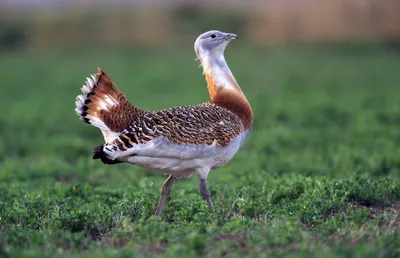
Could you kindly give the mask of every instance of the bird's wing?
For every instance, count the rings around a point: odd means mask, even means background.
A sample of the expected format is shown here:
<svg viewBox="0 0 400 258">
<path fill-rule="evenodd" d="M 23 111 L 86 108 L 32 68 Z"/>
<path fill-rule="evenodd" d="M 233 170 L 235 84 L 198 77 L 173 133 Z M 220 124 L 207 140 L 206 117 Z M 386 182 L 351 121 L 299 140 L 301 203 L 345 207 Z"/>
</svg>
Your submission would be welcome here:
<svg viewBox="0 0 400 258">
<path fill-rule="evenodd" d="M 111 143 L 105 144 L 95 157 L 101 158 L 105 155 L 112 160 L 120 159 L 129 156 L 165 157 L 170 158 L 192 158 L 204 149 L 214 145 L 214 148 L 227 146 L 232 139 L 243 131 L 243 127 L 238 116 L 225 109 L 209 103 L 205 104 L 167 109 L 148 113 L 139 117 Z M 174 151 L 178 145 L 179 151 Z"/>
</svg>

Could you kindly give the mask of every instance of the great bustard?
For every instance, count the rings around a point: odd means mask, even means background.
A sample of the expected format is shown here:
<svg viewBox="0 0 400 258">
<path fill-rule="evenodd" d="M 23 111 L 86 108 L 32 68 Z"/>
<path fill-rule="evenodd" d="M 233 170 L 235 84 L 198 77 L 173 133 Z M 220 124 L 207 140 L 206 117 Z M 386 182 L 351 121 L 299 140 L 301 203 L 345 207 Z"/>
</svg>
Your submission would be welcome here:
<svg viewBox="0 0 400 258">
<path fill-rule="evenodd" d="M 195 171 L 199 177 L 200 194 L 207 202 L 210 209 L 214 210 L 207 185 L 207 177 L 211 169 L 217 168 L 229 162 L 245 141 L 252 127 L 252 110 L 250 105 L 226 63 L 224 56 L 224 50 L 230 41 L 239 38 L 234 34 L 213 30 L 202 34 L 197 39 L 194 45 L 196 54 L 202 65 L 204 72 L 210 97 L 209 101 L 198 105 L 184 106 L 152 111 L 142 110 L 132 105 L 106 74 L 99 67 L 97 74 L 91 76 L 82 88 L 82 94 L 77 97 L 75 110 L 81 120 L 97 127 L 102 131 L 106 143 L 94 149 L 94 159 L 99 159 L 106 164 L 114 164 L 126 162 L 170 175 L 163 185 L 161 196 L 155 214 L 159 217 L 171 190 L 172 183 L 175 179 L 189 177 Z"/>
</svg>

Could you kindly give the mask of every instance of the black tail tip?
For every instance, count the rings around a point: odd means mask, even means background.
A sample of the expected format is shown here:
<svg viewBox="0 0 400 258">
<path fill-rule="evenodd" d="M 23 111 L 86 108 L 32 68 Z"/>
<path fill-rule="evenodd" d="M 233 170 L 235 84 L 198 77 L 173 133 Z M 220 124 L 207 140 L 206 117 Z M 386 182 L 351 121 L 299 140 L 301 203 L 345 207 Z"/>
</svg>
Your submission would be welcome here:
<svg viewBox="0 0 400 258">
<path fill-rule="evenodd" d="M 122 163 L 122 162 L 117 160 L 113 160 L 109 159 L 105 152 L 104 154 L 103 147 L 103 145 L 101 145 L 96 147 L 95 147 L 93 151 L 93 159 L 101 159 L 101 161 L 105 164 L 115 164 Z"/>
<path fill-rule="evenodd" d="M 96 147 L 95 147 L 93 151 L 93 159 L 100 159 L 105 156 L 105 154 L 103 150 L 103 145 L 101 145 Z"/>
</svg>

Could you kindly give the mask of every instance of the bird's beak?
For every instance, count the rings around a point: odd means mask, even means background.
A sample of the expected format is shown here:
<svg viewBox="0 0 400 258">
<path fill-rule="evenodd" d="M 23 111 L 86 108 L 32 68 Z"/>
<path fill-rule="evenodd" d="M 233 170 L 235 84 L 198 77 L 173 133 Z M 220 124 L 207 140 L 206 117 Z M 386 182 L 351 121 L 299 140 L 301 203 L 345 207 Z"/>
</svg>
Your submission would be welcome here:
<svg viewBox="0 0 400 258">
<path fill-rule="evenodd" d="M 230 33 L 228 33 L 223 37 L 228 40 L 238 39 L 239 38 L 236 34 Z"/>
</svg>

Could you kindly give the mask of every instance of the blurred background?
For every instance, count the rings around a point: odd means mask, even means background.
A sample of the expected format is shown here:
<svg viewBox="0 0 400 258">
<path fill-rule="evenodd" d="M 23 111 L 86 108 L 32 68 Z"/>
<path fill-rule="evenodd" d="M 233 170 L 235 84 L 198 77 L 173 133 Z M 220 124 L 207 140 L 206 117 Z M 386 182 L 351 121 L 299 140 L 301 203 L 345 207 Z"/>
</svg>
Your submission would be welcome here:
<svg viewBox="0 0 400 258">
<path fill-rule="evenodd" d="M 138 46 L 142 45 L 163 46 L 167 44 L 185 46 L 202 32 L 213 28 L 235 32 L 250 42 L 262 45 L 272 45 L 294 43 L 328 43 L 369 41 L 385 43 L 392 45 L 400 41 L 400 2 L 396 0 L 250 0 L 246 1 L 234 0 L 173 0 L 169 1 L 155 0 L 118 0 L 114 1 L 98 0 L 1 0 L 0 5 L 0 47 L 4 50 L 26 48 L 46 48 L 51 46 L 92 45 L 121 45 Z"/>
</svg>

